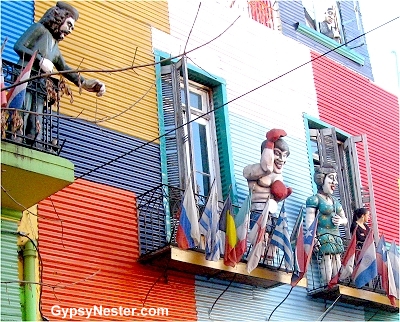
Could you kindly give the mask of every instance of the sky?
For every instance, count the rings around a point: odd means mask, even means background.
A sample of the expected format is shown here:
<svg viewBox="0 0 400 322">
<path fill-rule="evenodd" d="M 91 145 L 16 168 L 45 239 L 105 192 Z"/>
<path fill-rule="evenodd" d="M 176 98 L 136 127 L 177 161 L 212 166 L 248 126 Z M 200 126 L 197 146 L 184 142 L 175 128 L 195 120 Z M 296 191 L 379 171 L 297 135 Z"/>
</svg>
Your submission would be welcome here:
<svg viewBox="0 0 400 322">
<path fill-rule="evenodd" d="M 364 31 L 367 32 L 397 17 L 399 18 L 378 29 L 366 34 L 366 40 L 371 62 L 374 81 L 377 85 L 394 94 L 400 97 L 400 5 L 400 0 L 359 0 L 359 5 L 363 23 Z"/>
</svg>

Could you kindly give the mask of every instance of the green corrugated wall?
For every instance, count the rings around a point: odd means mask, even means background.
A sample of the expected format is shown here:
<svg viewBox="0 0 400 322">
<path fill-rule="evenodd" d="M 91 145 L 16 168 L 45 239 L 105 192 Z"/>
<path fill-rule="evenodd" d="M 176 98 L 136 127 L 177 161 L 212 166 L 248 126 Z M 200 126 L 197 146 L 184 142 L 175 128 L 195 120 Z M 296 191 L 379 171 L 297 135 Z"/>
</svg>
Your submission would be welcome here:
<svg viewBox="0 0 400 322">
<path fill-rule="evenodd" d="M 17 232 L 17 222 L 3 219 L 1 221 L 1 317 L 1 321 L 22 321 L 22 316 L 20 298 L 20 289 L 18 281 L 18 265 L 17 242 L 17 236 L 8 232 Z M 4 283 L 9 282 L 11 283 Z"/>
</svg>

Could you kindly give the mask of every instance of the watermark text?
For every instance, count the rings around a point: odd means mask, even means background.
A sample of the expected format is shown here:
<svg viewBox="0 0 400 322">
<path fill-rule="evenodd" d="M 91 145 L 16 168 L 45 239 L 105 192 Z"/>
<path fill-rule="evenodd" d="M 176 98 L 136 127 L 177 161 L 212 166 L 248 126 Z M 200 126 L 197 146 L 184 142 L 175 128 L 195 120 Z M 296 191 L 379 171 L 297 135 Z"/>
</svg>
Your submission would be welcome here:
<svg viewBox="0 0 400 322">
<path fill-rule="evenodd" d="M 51 312 L 53 316 L 59 317 L 63 319 L 71 319 L 74 317 L 84 317 L 88 319 L 92 317 L 104 317 L 111 316 L 118 317 L 116 316 L 134 317 L 143 316 L 141 317 L 152 316 L 168 316 L 168 308 L 162 308 L 158 307 L 154 308 L 148 308 L 144 307 L 139 309 L 120 306 L 118 307 L 104 307 L 103 305 L 90 307 L 70 307 L 64 308 L 58 305 L 51 306 Z"/>
</svg>

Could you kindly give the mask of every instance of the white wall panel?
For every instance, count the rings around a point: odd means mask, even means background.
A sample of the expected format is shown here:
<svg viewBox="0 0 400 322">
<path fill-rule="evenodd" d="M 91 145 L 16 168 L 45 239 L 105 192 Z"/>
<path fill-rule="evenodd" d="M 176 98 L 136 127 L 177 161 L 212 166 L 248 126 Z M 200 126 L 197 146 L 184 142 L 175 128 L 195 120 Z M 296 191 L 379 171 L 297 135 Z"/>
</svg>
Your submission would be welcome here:
<svg viewBox="0 0 400 322">
<path fill-rule="evenodd" d="M 244 16 L 240 17 L 232 26 L 228 28 L 238 16 L 238 11 L 230 10 L 214 3 L 202 2 L 196 19 L 198 1 L 181 1 L 171 0 L 169 6 L 171 35 L 153 29 L 153 47 L 169 53 L 173 56 L 183 53 L 184 48 L 189 51 L 217 37 L 214 41 L 200 48 L 188 53 L 189 62 L 209 72 L 225 79 L 227 84 L 228 101 L 235 100 L 229 105 L 229 111 L 243 116 L 263 126 L 267 129 L 274 127 L 286 128 L 289 136 L 298 137 L 304 137 L 302 117 L 303 112 L 313 115 L 318 115 L 311 63 L 285 75 L 267 85 L 262 85 L 311 60 L 309 49 L 305 46 Z M 249 91 L 254 91 L 241 98 L 235 99 Z"/>
</svg>

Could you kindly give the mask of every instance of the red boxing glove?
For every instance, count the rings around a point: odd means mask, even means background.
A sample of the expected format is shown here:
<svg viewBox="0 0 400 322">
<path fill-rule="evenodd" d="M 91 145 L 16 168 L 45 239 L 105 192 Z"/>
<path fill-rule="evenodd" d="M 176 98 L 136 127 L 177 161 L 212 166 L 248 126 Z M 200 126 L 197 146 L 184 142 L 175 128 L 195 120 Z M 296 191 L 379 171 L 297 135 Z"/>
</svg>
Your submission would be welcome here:
<svg viewBox="0 0 400 322">
<path fill-rule="evenodd" d="M 270 188 L 271 189 L 271 193 L 274 197 L 274 198 L 277 202 L 281 201 L 289 196 L 292 192 L 292 188 L 286 188 L 282 181 L 276 180 L 278 181 L 273 182 Z"/>
<path fill-rule="evenodd" d="M 281 129 L 272 129 L 266 133 L 267 142 L 266 144 L 266 148 L 271 149 L 275 148 L 274 147 L 274 142 L 275 142 L 280 138 L 287 135 L 285 131 Z"/>
<path fill-rule="evenodd" d="M 287 134 L 284 130 L 280 129 L 272 129 L 266 133 L 266 137 L 268 141 L 272 142 L 276 142 L 279 138 L 286 136 Z"/>
</svg>

